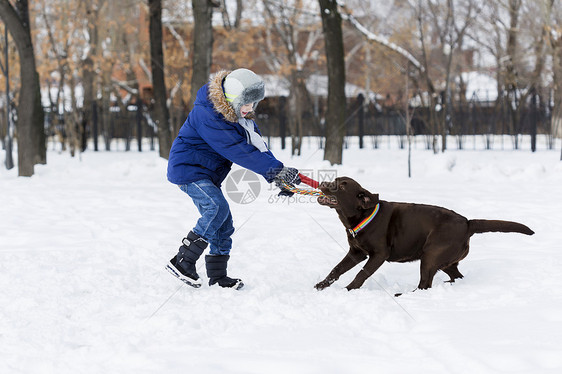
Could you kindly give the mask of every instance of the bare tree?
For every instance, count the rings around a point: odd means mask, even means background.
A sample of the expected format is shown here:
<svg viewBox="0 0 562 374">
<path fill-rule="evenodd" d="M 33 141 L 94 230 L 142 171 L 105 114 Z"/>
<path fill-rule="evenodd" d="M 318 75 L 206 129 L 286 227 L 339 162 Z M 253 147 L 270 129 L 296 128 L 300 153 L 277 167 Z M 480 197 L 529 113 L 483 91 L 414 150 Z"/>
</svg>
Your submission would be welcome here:
<svg viewBox="0 0 562 374">
<path fill-rule="evenodd" d="M 93 122 L 97 116 L 97 112 L 96 98 L 97 94 L 95 86 L 96 74 L 96 65 L 100 48 L 98 48 L 99 40 L 99 34 L 98 25 L 100 21 L 100 13 L 102 9 L 106 4 L 106 0 L 97 0 L 91 1 L 83 2 L 86 24 L 86 29 L 84 33 L 87 35 L 86 46 L 82 55 L 81 61 L 82 81 L 84 93 L 83 107 L 85 124 L 84 127 L 91 127 L 94 145 L 94 151 L 98 150 L 98 133 L 97 124 Z"/>
<path fill-rule="evenodd" d="M 288 112 L 288 121 L 291 137 L 291 148 L 292 154 L 300 154 L 302 145 L 303 131 L 303 118 L 306 108 L 311 106 L 311 100 L 306 86 L 306 82 L 311 73 L 306 67 L 309 62 L 316 59 L 318 54 L 317 43 L 323 33 L 314 26 L 318 23 L 317 13 L 311 14 L 310 9 L 311 4 L 302 1 L 298 1 L 291 5 L 268 0 L 264 2 L 266 23 L 272 27 L 265 29 L 266 39 L 265 47 L 269 57 L 267 64 L 271 71 L 284 77 L 289 83 Z"/>
<path fill-rule="evenodd" d="M 5 93 L 6 97 L 6 102 L 4 110 L 5 112 L 5 135 L 2 139 L 2 143 L 6 153 L 5 165 L 8 170 L 12 169 L 14 166 L 12 150 L 13 148 L 13 127 L 11 121 L 10 110 L 11 106 L 10 89 L 10 72 L 9 47 L 8 30 L 6 26 L 4 29 L 4 52 L 5 64 L 1 64 L 1 56 L 0 59 L 0 67 L 5 77 L 6 91 Z"/>
<path fill-rule="evenodd" d="M 77 107 L 75 88 L 77 84 L 73 57 L 77 55 L 71 52 L 71 48 L 75 48 L 77 43 L 73 39 L 77 23 L 70 21 L 76 17 L 76 9 L 72 9 L 71 4 L 67 2 L 55 4 L 51 1 L 49 8 L 43 0 L 41 4 L 41 16 L 47 33 L 49 46 L 45 52 L 46 56 L 54 58 L 56 65 L 52 67 L 58 74 L 59 79 L 56 97 L 52 100 L 50 89 L 48 95 L 53 113 L 52 119 L 54 123 L 55 132 L 59 127 L 58 118 L 63 115 L 66 138 L 62 133 L 58 134 L 60 138 L 63 150 L 65 150 L 67 141 L 73 158 L 81 149 L 80 145 L 82 132 L 81 121 Z M 67 87 L 70 91 L 70 108 L 68 104 L 64 92 Z M 61 35 L 59 39 L 54 35 Z M 49 89 L 51 83 L 49 79 Z"/>
<path fill-rule="evenodd" d="M 226 0 L 220 0 L 219 6 L 223 21 L 223 25 L 226 30 L 230 30 L 233 28 L 239 28 L 241 23 L 243 7 L 243 3 L 242 0 L 236 0 L 236 6 L 234 22 L 231 21 L 227 7 Z"/>
<path fill-rule="evenodd" d="M 17 0 L 16 5 L 17 11 L 12 6 L 8 0 L 0 0 L 0 16 L 9 30 L 18 49 L 20 60 L 20 67 L 21 87 L 18 108 L 18 124 L 17 128 L 18 148 L 18 176 L 32 176 L 34 172 L 34 164 L 46 164 L 46 139 L 43 125 L 44 117 L 44 112 L 41 104 L 39 78 L 37 74 L 29 21 L 28 0 Z"/>
<path fill-rule="evenodd" d="M 342 18 L 348 21 L 350 25 L 364 36 L 368 41 L 388 49 L 393 52 L 403 57 L 416 69 L 422 72 L 424 71 L 424 67 L 412 53 L 400 46 L 390 41 L 385 37 L 371 31 L 357 19 L 349 8 L 343 2 L 339 4 L 343 12 L 342 14 Z"/>
<path fill-rule="evenodd" d="M 328 98 L 325 129 L 326 127 L 326 145 L 324 159 L 330 161 L 331 164 L 341 164 L 343 153 L 343 141 L 345 134 L 345 118 L 346 108 L 345 85 L 345 69 L 342 24 L 342 19 L 338 9 L 337 1 L 333 0 L 319 0 L 325 44 L 328 74 Z"/>
<path fill-rule="evenodd" d="M 509 27 L 507 31 L 507 42 L 504 73 L 504 80 L 506 92 L 506 106 L 510 115 L 511 121 L 509 122 L 510 126 L 510 131 L 514 136 L 514 148 L 518 148 L 518 134 L 520 118 L 520 114 L 519 110 L 521 101 L 520 92 L 518 88 L 518 72 L 516 62 L 519 60 L 518 55 L 519 18 L 522 0 L 508 0 L 507 7 L 509 14 Z"/>
<path fill-rule="evenodd" d="M 213 37 L 212 16 L 214 7 L 217 7 L 217 4 L 210 0 L 192 0 L 193 13 L 194 17 L 193 44 L 193 51 L 192 55 L 193 61 L 192 69 L 190 102 L 189 107 L 192 108 L 196 95 L 198 89 L 205 84 L 208 80 L 212 63 Z"/>
<path fill-rule="evenodd" d="M 167 94 L 164 76 L 164 60 L 162 42 L 162 0 L 149 0 L 149 23 L 150 45 L 151 65 L 153 86 L 154 98 L 154 118 L 158 128 L 159 152 L 160 157 L 167 159 L 171 148 L 171 134 L 169 120 L 169 112 L 167 106 Z"/>
<path fill-rule="evenodd" d="M 548 35 L 548 40 L 551 50 L 553 64 L 552 78 L 553 82 L 553 86 L 552 90 L 553 94 L 553 108 L 551 124 L 551 132 L 553 137 L 562 138 L 562 10 L 560 6 L 551 8 L 549 32 Z M 548 0 L 552 6 L 557 0 Z M 560 159 L 562 160 L 562 151 Z"/>
<path fill-rule="evenodd" d="M 497 67 L 495 75 L 497 91 L 498 94 L 502 92 L 504 84 L 502 71 L 499 68 L 503 63 L 505 56 L 505 48 L 503 44 L 504 35 L 508 27 L 500 11 L 501 5 L 496 1 L 486 1 L 484 10 L 479 18 L 475 20 L 474 27 L 467 32 L 467 37 L 478 46 L 478 55 L 484 55 L 488 54 L 492 56 L 495 62 L 495 66 Z M 500 100 L 499 94 L 497 99 Z"/>
<path fill-rule="evenodd" d="M 508 0 L 500 3 L 507 13 L 508 25 L 504 31 L 506 43 L 504 56 L 500 60 L 500 69 L 502 76 L 501 80 L 504 86 L 499 88 L 506 94 L 501 96 L 501 100 L 504 100 L 503 105 L 507 110 L 509 116 L 508 127 L 513 140 L 514 149 L 519 149 L 519 138 L 522 124 L 521 119 L 522 109 L 527 106 L 527 102 L 530 95 L 534 96 L 534 101 L 541 85 L 540 78 L 544 68 L 543 62 L 545 53 L 546 39 L 546 26 L 542 17 L 538 13 L 534 14 L 531 28 L 525 29 L 525 12 L 529 11 L 522 0 Z M 537 35 L 534 34 L 534 28 L 539 30 Z M 533 41 L 525 43 L 525 38 Z M 533 145 L 535 140 L 533 136 Z"/>
<path fill-rule="evenodd" d="M 429 123 L 433 130 L 433 149 L 436 153 L 439 148 L 437 144 L 437 135 L 441 135 L 441 150 L 445 151 L 447 147 L 447 136 L 452 127 L 451 109 L 452 101 L 451 84 L 453 76 L 461 72 L 453 72 L 454 60 L 462 49 L 463 41 L 468 29 L 482 10 L 474 0 L 457 1 L 453 0 L 436 0 L 426 1 L 418 0 L 416 4 L 411 3 L 417 22 L 419 43 L 421 47 L 421 58 L 423 69 L 421 73 L 428 92 Z M 437 87 L 442 87 L 438 92 Z"/>
</svg>

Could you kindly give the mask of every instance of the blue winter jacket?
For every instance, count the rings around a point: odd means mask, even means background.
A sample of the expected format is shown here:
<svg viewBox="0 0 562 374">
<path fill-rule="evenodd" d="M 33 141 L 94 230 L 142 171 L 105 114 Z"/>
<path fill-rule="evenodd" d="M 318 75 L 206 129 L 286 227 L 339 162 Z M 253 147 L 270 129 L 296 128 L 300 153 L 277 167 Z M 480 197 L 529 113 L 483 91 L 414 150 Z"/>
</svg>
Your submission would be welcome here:
<svg viewBox="0 0 562 374">
<path fill-rule="evenodd" d="M 268 182 L 272 182 L 275 175 L 284 166 L 270 151 L 262 152 L 252 145 L 248 143 L 246 130 L 237 123 L 237 118 L 231 105 L 227 102 L 222 89 L 222 82 L 229 72 L 224 71 L 218 73 L 205 85 L 198 90 L 193 110 L 189 114 L 172 145 L 168 160 L 167 177 L 170 182 L 180 185 L 203 179 L 209 179 L 219 187 L 231 169 L 233 162 L 258 174 L 262 175 Z M 259 128 L 254 124 L 255 131 L 259 132 Z"/>
</svg>

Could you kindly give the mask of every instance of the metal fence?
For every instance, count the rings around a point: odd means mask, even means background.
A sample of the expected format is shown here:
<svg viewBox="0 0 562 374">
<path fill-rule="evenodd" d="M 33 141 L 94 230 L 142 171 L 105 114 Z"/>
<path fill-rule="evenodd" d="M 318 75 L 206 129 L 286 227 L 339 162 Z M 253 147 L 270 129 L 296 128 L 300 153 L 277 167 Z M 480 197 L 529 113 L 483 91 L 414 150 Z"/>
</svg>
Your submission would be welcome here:
<svg viewBox="0 0 562 374">
<path fill-rule="evenodd" d="M 493 147 L 493 135 L 543 135 L 550 137 L 549 144 L 553 145 L 551 123 L 552 105 L 546 105 L 537 97 L 531 98 L 527 104 L 520 107 L 518 124 L 512 125 L 511 114 L 506 102 L 488 102 L 475 100 L 453 104 L 446 121 L 445 135 L 454 136 L 458 139 L 456 146 L 463 149 L 463 139 L 470 135 L 483 135 L 489 137 L 487 148 Z M 140 151 L 142 138 L 150 138 L 152 150 L 157 129 L 152 121 L 151 108 L 144 105 L 138 109 L 135 104 L 127 106 L 127 112 L 123 113 L 116 107 L 112 107 L 108 116 L 103 116 L 99 107 L 94 106 L 93 123 L 84 123 L 80 124 L 84 139 L 94 139 L 94 148 L 103 147 L 110 150 L 110 143 L 117 139 L 125 141 L 127 151 L 133 143 L 138 145 Z M 375 102 L 365 103 L 362 96 L 348 101 L 346 119 L 342 126 L 346 128 L 346 136 L 359 136 L 362 147 L 362 137 L 370 137 L 374 146 L 378 145 L 375 137 L 391 135 L 405 137 L 407 133 L 405 110 L 394 106 L 385 106 Z M 285 138 L 291 136 L 289 123 L 290 119 L 285 98 L 266 98 L 257 108 L 257 122 L 264 137 L 280 137 L 285 148 Z M 323 121 L 325 101 L 321 99 L 316 101 L 315 107 L 307 108 L 303 115 L 302 136 L 326 137 Z M 429 149 L 434 135 L 443 135 L 431 126 L 429 108 L 409 108 L 413 135 L 426 137 Z M 49 136 L 64 140 L 66 132 L 63 116 L 48 112 L 46 118 L 46 129 Z M 173 131 L 175 135 L 187 117 L 188 112 L 185 108 L 172 108 L 170 112 Z M 97 142 L 100 136 L 104 143 L 100 146 Z M 108 124 L 101 120 L 106 117 Z"/>
</svg>

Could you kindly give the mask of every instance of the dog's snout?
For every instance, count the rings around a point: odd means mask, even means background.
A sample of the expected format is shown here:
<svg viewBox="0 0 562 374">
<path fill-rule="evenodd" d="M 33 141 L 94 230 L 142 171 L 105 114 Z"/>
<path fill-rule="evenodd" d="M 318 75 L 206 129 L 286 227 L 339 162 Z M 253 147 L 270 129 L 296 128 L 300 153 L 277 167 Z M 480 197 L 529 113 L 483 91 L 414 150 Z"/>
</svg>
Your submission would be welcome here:
<svg viewBox="0 0 562 374">
<path fill-rule="evenodd" d="M 336 190 L 337 188 L 336 182 L 334 181 L 332 182 L 321 182 L 319 186 L 320 189 L 324 191 L 328 191 L 332 192 Z"/>
</svg>

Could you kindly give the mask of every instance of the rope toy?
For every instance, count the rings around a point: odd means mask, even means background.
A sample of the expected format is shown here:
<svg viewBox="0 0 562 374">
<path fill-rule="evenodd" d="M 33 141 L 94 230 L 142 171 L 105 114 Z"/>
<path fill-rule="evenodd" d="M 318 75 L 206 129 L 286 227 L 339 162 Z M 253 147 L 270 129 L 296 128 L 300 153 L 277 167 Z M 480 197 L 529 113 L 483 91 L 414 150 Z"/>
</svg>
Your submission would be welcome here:
<svg viewBox="0 0 562 374">
<path fill-rule="evenodd" d="M 302 182 L 314 188 L 315 189 L 306 189 L 298 188 L 292 185 L 282 181 L 283 188 L 291 192 L 303 195 L 314 196 L 326 196 L 319 190 L 317 190 L 319 183 L 316 181 L 299 173 L 299 177 Z"/>
</svg>

